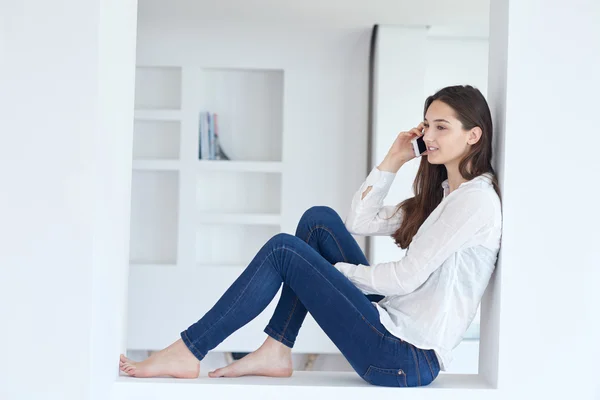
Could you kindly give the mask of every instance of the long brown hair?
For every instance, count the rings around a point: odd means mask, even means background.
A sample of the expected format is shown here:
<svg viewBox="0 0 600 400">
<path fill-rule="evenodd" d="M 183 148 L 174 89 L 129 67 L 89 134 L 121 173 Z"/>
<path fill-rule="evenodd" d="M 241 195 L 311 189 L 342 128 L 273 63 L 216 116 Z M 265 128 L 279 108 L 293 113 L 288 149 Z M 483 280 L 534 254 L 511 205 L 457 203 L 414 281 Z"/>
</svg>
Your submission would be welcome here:
<svg viewBox="0 0 600 400">
<path fill-rule="evenodd" d="M 485 173 L 491 173 L 493 186 L 499 197 L 500 191 L 496 175 L 491 163 L 492 157 L 493 129 L 491 115 L 487 101 L 479 90 L 471 86 L 452 86 L 444 88 L 426 99 L 423 112 L 424 118 L 429 107 L 435 100 L 439 100 L 452 108 L 466 131 L 480 126 L 482 132 L 480 140 L 472 146 L 470 152 L 459 162 L 459 172 L 467 181 Z M 397 245 L 403 249 L 407 248 L 421 225 L 442 200 L 443 194 L 442 183 L 447 177 L 447 171 L 445 165 L 430 164 L 423 155 L 413 186 L 415 196 L 404 201 L 398 205 L 397 212 L 402 210 L 404 216 L 401 224 L 397 231 L 392 235 Z M 467 170 L 470 162 L 471 169 Z"/>
</svg>

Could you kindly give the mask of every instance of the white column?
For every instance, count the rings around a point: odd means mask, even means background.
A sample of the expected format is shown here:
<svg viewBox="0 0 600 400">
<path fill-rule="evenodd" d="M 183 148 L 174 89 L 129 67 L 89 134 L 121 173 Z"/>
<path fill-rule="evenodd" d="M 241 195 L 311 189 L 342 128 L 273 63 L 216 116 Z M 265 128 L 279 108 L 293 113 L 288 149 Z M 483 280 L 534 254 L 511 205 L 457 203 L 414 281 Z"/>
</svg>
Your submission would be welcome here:
<svg viewBox="0 0 600 400">
<path fill-rule="evenodd" d="M 118 375 L 118 355 L 126 349 L 127 292 L 128 288 L 131 190 L 135 72 L 137 20 L 137 0 L 99 0 L 99 16 L 96 21 L 98 40 L 97 76 L 94 83 L 99 87 L 98 100 L 98 125 L 94 132 L 93 159 L 94 163 L 93 198 L 94 210 L 92 274 L 92 302 L 91 313 L 87 316 L 91 321 L 91 366 L 89 398 L 93 400 L 109 399 L 113 384 Z"/>
<path fill-rule="evenodd" d="M 131 171 L 131 145 L 136 5 L 134 1 L 110 0 L 65 0 L 58 3 L 42 0 L 0 1 L 0 64 L 2 68 L 0 96 L 0 343 L 2 350 L 0 365 L 0 399 L 53 399 L 76 400 L 108 397 L 109 382 L 117 376 L 118 338 L 123 329 L 115 312 L 125 301 L 123 284 L 126 280 L 128 240 L 128 188 Z M 94 385 L 94 379 L 104 382 L 99 386 Z"/>
<path fill-rule="evenodd" d="M 500 268 L 491 307 L 499 318 L 496 337 L 486 344 L 498 347 L 499 374 L 498 383 L 503 398 L 513 395 L 517 398 L 597 398 L 599 347 L 599 312 L 600 218 L 598 207 L 600 203 L 598 153 L 600 146 L 599 94 L 600 90 L 600 3 L 594 0 L 514 1 L 492 0 L 491 9 L 489 100 L 492 104 L 497 140 L 497 167 L 503 190 L 504 224 Z M 492 377 L 494 367 L 488 366 L 482 372 Z"/>
<path fill-rule="evenodd" d="M 1 29 L 4 42 L 0 62 L 3 66 L 2 85 L 0 92 L 0 179 L 2 186 L 0 209 L 0 340 L 3 350 L 0 365 L 0 398 L 14 399 L 62 397 L 69 400 L 86 398 L 89 385 L 90 361 L 90 326 L 93 223 L 92 218 L 92 143 L 98 120 L 97 29 L 98 13 L 88 9 L 90 2 L 64 1 L 61 9 L 53 2 L 39 1 L 0 2 Z M 72 380 L 72 385 L 63 385 L 64 380 Z"/>
</svg>

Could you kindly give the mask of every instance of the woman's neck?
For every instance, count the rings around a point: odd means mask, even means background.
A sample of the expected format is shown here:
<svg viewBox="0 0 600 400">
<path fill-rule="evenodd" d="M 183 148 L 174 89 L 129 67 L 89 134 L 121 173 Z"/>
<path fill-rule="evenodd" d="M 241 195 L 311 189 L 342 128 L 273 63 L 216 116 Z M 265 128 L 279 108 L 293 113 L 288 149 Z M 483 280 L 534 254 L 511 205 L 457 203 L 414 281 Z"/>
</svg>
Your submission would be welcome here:
<svg viewBox="0 0 600 400">
<path fill-rule="evenodd" d="M 452 164 L 446 164 L 445 166 L 447 170 L 449 188 L 448 193 L 449 194 L 455 190 L 463 183 L 467 181 L 467 180 L 463 178 L 459 171 L 458 165 Z"/>
</svg>

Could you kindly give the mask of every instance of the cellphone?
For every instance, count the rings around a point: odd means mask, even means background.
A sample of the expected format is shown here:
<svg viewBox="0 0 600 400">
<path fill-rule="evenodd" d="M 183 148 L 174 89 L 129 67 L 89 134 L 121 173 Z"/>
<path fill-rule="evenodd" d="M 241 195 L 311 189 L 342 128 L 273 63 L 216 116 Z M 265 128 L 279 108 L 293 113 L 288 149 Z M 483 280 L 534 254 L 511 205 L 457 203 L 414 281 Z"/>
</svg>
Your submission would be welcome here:
<svg viewBox="0 0 600 400">
<path fill-rule="evenodd" d="M 427 149 L 426 145 L 424 141 L 423 136 L 420 136 L 416 138 L 411 140 L 411 142 L 413 146 L 414 153 L 416 157 L 420 157 Z"/>
</svg>

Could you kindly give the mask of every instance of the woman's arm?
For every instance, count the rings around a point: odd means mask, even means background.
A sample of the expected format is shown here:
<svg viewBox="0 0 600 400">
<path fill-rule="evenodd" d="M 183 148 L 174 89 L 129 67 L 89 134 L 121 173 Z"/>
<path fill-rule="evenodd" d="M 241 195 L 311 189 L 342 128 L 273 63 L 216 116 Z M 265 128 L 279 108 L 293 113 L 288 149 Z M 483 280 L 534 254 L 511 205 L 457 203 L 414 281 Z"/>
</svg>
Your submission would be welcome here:
<svg viewBox="0 0 600 400">
<path fill-rule="evenodd" d="M 345 225 L 350 233 L 360 235 L 390 235 L 398 229 L 402 220 L 402 210 L 396 211 L 397 206 L 384 206 L 383 201 L 387 194 L 396 174 L 388 171 L 381 171 L 377 166 L 371 172 L 365 181 L 353 197 L 350 211 L 345 221 Z"/>
<path fill-rule="evenodd" d="M 401 167 L 404 163 L 403 161 L 399 164 L 390 160 L 386 157 L 384 161 L 376 168 L 383 172 L 390 172 L 396 174 Z M 363 198 L 371 191 L 372 187 L 373 186 L 369 186 L 362 194 L 362 195 L 361 199 L 365 199 Z"/>
<path fill-rule="evenodd" d="M 397 209 L 397 206 L 383 206 L 383 201 L 386 196 L 398 170 L 407 162 L 416 157 L 410 141 L 414 138 L 422 135 L 423 122 L 416 127 L 407 132 L 401 132 L 396 138 L 385 157 L 379 166 L 373 169 L 363 184 L 353 198 L 350 212 L 345 222 L 346 227 L 351 233 L 361 235 L 391 235 L 398 229 L 402 221 L 402 211 Z"/>
<path fill-rule="evenodd" d="M 450 199 L 438 219 L 425 230 L 414 237 L 405 256 L 398 261 L 382 263 L 372 266 L 356 265 L 345 263 L 336 263 L 335 267 L 351 280 L 363 293 L 386 295 L 401 295 L 411 293 L 424 283 L 433 272 L 442 265 L 445 260 L 469 241 L 483 228 L 494 221 L 494 204 L 489 194 L 481 190 L 472 190 L 461 195 Z"/>
</svg>

